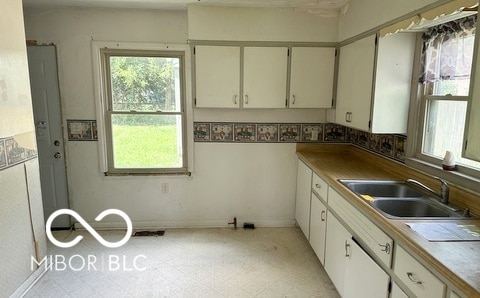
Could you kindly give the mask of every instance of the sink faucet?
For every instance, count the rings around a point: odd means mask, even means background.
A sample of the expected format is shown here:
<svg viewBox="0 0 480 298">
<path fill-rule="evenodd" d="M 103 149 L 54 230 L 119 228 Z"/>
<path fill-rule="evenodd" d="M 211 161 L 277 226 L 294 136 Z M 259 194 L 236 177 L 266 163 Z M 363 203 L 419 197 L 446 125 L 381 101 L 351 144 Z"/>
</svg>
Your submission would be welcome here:
<svg viewBox="0 0 480 298">
<path fill-rule="evenodd" d="M 427 186 L 413 179 L 407 179 L 407 182 L 409 182 L 417 185 L 431 193 L 435 195 L 440 197 L 441 199 L 440 201 L 445 204 L 448 204 L 449 200 L 449 187 L 446 181 L 438 177 L 433 177 L 441 182 L 441 189 L 440 194 L 436 193 L 434 190 Z"/>
</svg>

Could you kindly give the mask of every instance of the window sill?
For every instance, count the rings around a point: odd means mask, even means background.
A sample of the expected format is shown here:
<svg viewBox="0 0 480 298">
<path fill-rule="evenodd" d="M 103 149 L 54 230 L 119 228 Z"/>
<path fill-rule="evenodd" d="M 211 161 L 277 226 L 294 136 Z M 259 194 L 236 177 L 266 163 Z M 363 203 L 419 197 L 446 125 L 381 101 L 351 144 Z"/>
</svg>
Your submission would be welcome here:
<svg viewBox="0 0 480 298">
<path fill-rule="evenodd" d="M 405 164 L 410 167 L 428 174 L 442 178 L 468 191 L 478 193 L 480 194 L 480 179 L 457 171 L 448 171 L 444 170 L 441 166 L 416 158 L 406 158 Z"/>
<path fill-rule="evenodd" d="M 177 171 L 179 172 L 174 172 L 154 173 L 118 173 L 106 172 L 105 171 L 104 176 L 111 177 L 124 177 L 133 176 L 131 177 L 144 176 L 184 176 L 189 177 L 193 174 L 192 173 L 188 171 Z"/>
</svg>

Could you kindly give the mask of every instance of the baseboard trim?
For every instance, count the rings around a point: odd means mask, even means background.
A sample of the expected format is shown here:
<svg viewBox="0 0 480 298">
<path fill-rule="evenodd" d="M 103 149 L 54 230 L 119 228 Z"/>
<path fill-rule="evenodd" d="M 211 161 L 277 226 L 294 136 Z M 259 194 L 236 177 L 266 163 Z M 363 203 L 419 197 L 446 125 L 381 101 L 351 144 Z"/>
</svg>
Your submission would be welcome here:
<svg viewBox="0 0 480 298">
<path fill-rule="evenodd" d="M 233 227 L 233 225 L 229 225 L 227 221 L 133 221 L 133 230 L 176 228 L 222 228 Z M 295 227 L 295 220 L 247 220 L 237 221 L 237 227 L 243 227 L 243 223 L 253 223 L 257 227 L 276 227 L 280 228 L 291 227 Z M 125 229 L 125 222 L 91 222 L 88 224 L 97 230 L 102 230 Z M 74 223 L 74 228 L 81 230 L 86 229 L 79 223 Z"/>
<path fill-rule="evenodd" d="M 41 266 L 34 271 L 11 295 L 10 294 L 10 298 L 17 298 L 24 297 L 28 292 L 43 276 L 47 271 Z"/>
</svg>

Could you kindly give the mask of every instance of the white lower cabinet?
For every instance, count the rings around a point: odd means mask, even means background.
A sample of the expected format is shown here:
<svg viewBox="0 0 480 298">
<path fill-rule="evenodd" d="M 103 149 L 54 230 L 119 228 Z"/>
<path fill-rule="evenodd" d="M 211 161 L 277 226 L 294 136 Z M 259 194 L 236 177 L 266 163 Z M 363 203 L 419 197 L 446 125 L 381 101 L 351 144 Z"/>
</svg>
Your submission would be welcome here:
<svg viewBox="0 0 480 298">
<path fill-rule="evenodd" d="M 394 274 L 407 286 L 410 291 L 418 297 L 445 297 L 446 285 L 442 282 L 433 274 L 401 247 L 397 244 L 396 249 L 394 267 Z"/>
<path fill-rule="evenodd" d="M 325 204 L 316 194 L 312 192 L 311 197 L 311 204 L 310 227 L 310 244 L 315 252 L 321 263 L 325 265 L 324 259 L 325 251 L 326 230 L 327 216 L 327 208 Z"/>
<path fill-rule="evenodd" d="M 298 225 L 306 237 L 309 240 L 310 218 L 310 203 L 312 175 L 312 170 L 306 165 L 302 161 L 298 160 L 297 163 L 297 179 L 295 219 Z"/>
<path fill-rule="evenodd" d="M 374 297 L 388 297 L 389 292 L 388 290 L 390 278 L 389 276 L 352 238 L 347 241 L 347 258 L 345 276 L 344 293 L 343 297 L 352 297 L 359 298 L 363 297 L 367 298 Z"/>
<path fill-rule="evenodd" d="M 328 215 L 325 255 L 325 269 L 340 295 L 344 296 L 345 273 L 346 261 L 347 260 L 346 253 L 346 244 L 348 239 L 351 239 L 351 235 L 337 219 L 337 218 L 330 213 Z"/>
<path fill-rule="evenodd" d="M 390 298 L 408 298 L 408 294 L 407 296 L 400 287 L 394 282 L 392 282 L 392 286 Z"/>
<path fill-rule="evenodd" d="M 329 214 L 327 225 L 327 232 L 325 258 L 325 268 L 340 295 L 343 297 L 367 298 L 372 297 L 388 297 L 388 288 L 390 279 L 389 275 L 380 268 L 376 263 L 353 239 L 351 235 L 333 214 Z"/>
</svg>

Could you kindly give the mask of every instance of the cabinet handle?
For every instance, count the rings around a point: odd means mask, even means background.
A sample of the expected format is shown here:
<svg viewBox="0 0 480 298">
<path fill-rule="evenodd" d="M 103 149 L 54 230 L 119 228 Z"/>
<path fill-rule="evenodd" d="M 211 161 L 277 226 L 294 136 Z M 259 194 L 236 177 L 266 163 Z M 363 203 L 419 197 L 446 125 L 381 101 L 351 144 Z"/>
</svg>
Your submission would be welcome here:
<svg viewBox="0 0 480 298">
<path fill-rule="evenodd" d="M 233 98 L 233 103 L 236 104 L 237 104 L 237 95 L 234 95 Z"/>
<path fill-rule="evenodd" d="M 296 96 L 294 95 L 292 95 L 292 104 L 295 104 L 296 98 Z"/>
<path fill-rule="evenodd" d="M 321 187 L 321 185 L 317 183 L 316 182 L 315 187 L 320 189 Z"/>
<path fill-rule="evenodd" d="M 326 212 L 324 209 L 321 213 L 321 221 L 325 221 L 325 218 Z"/>
<path fill-rule="evenodd" d="M 380 244 L 378 245 L 382 247 L 381 251 L 383 251 L 387 253 L 388 254 L 390 254 L 391 247 L 389 243 L 387 243 L 384 245 Z"/>
<path fill-rule="evenodd" d="M 409 272 L 407 272 L 407 275 L 410 280 L 415 284 L 420 284 L 418 285 L 422 284 L 422 282 L 414 278 L 413 273 Z"/>
<path fill-rule="evenodd" d="M 349 248 L 350 250 L 350 243 L 349 245 L 348 240 L 346 240 L 345 243 L 345 257 L 350 257 Z"/>
<path fill-rule="evenodd" d="M 245 104 L 248 104 L 249 103 L 249 99 L 248 95 L 245 95 Z"/>
</svg>

